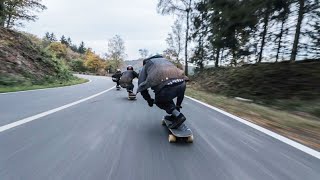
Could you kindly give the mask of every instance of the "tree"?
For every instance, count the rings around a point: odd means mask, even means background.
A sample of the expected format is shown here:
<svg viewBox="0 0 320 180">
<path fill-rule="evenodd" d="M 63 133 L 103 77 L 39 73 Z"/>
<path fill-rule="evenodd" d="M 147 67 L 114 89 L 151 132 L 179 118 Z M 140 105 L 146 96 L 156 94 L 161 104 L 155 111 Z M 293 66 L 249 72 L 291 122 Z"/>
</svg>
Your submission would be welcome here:
<svg viewBox="0 0 320 180">
<path fill-rule="evenodd" d="M 158 3 L 157 8 L 158 6 L 158 12 L 162 14 L 162 15 L 173 14 L 175 13 L 182 16 L 185 16 L 186 25 L 185 34 L 185 74 L 188 75 L 188 45 L 190 37 L 189 38 L 190 23 L 190 19 L 193 7 L 193 0 L 159 0 Z"/>
<path fill-rule="evenodd" d="M 92 71 L 97 73 L 100 69 L 105 69 L 107 65 L 106 62 L 105 62 L 89 48 L 86 53 L 85 57 L 85 61 L 84 63 L 85 67 Z"/>
<path fill-rule="evenodd" d="M 78 49 L 77 45 L 73 44 L 70 46 L 70 49 L 74 52 L 78 52 Z"/>
<path fill-rule="evenodd" d="M 282 46 L 282 40 L 285 33 L 286 32 L 289 30 L 285 28 L 285 24 L 289 16 L 290 12 L 290 3 L 292 3 L 288 0 L 279 0 L 275 2 L 275 8 L 277 12 L 278 10 L 278 15 L 274 17 L 276 21 L 281 23 L 280 28 L 280 32 L 277 34 L 275 34 L 276 38 L 275 40 L 276 42 L 276 62 L 278 62 L 279 56 Z"/>
<path fill-rule="evenodd" d="M 78 49 L 78 53 L 83 54 L 87 51 L 86 50 L 84 42 L 82 41 L 79 46 Z"/>
<path fill-rule="evenodd" d="M 5 23 L 5 6 L 4 1 L 6 0 L 0 0 L 0 27 L 4 27 Z"/>
<path fill-rule="evenodd" d="M 149 53 L 150 52 L 146 49 L 139 49 L 139 53 L 142 59 L 144 59 L 148 57 Z"/>
<path fill-rule="evenodd" d="M 71 61 L 70 66 L 72 70 L 72 71 L 79 72 L 85 72 L 87 70 L 85 66 L 84 65 L 84 61 L 80 59 L 76 59 L 76 60 Z"/>
<path fill-rule="evenodd" d="M 308 31 L 307 32 L 308 37 L 312 40 L 311 41 L 309 45 L 310 46 L 309 51 L 312 56 L 317 59 L 319 59 L 320 57 L 320 3 L 318 3 L 318 4 L 311 13 L 309 17 L 315 21 L 309 21 L 308 25 L 309 25 L 313 28 Z"/>
<path fill-rule="evenodd" d="M 63 34 L 61 38 L 60 37 L 60 42 L 68 47 L 69 45 L 67 40 Z"/>
<path fill-rule="evenodd" d="M 114 61 L 116 68 L 120 68 L 123 62 L 125 57 L 126 57 L 125 51 L 125 47 L 124 40 L 118 35 L 116 35 L 108 41 L 108 52 L 106 55 L 107 59 L 110 61 Z"/>
<path fill-rule="evenodd" d="M 268 27 L 270 19 L 270 15 L 272 12 L 272 7 L 273 3 L 272 1 L 274 0 L 267 0 L 269 1 L 264 1 L 261 3 L 262 7 L 261 9 L 262 13 L 263 29 L 261 41 L 260 48 L 259 57 L 257 61 L 258 62 L 260 63 L 262 61 L 263 51 L 265 46 L 267 31 L 268 31 Z"/>
<path fill-rule="evenodd" d="M 56 35 L 52 32 L 50 35 L 50 39 L 49 37 L 50 41 L 51 42 L 56 42 L 57 40 Z"/>
<path fill-rule="evenodd" d="M 35 21 L 38 17 L 33 13 L 38 12 L 39 12 L 46 9 L 46 6 L 45 6 L 41 4 L 42 0 L 5 0 L 4 3 L 4 9 L 5 23 L 5 27 L 10 28 L 11 28 L 16 25 L 21 25 L 23 24 L 19 21 Z"/>
<path fill-rule="evenodd" d="M 67 47 L 66 45 L 59 42 L 54 42 L 52 43 L 48 46 L 48 50 L 52 52 L 57 58 L 65 58 L 67 54 Z"/>
<path fill-rule="evenodd" d="M 298 51 L 299 46 L 299 42 L 302 28 L 302 23 L 305 15 L 311 12 L 317 8 L 319 8 L 319 0 L 295 0 L 297 1 L 298 9 L 298 14 L 296 28 L 295 33 L 294 40 L 292 48 L 290 60 L 291 62 L 295 62 Z"/>
<path fill-rule="evenodd" d="M 72 41 L 70 37 L 68 37 L 67 42 L 67 46 L 70 47 L 72 46 Z"/>
<path fill-rule="evenodd" d="M 182 37 L 183 36 L 182 31 L 182 27 L 181 23 L 177 20 L 174 23 L 173 27 L 172 25 L 172 32 L 168 34 L 168 38 L 166 40 L 168 46 L 169 46 L 167 50 L 166 50 L 168 54 L 171 54 L 172 58 L 174 58 L 175 61 L 178 62 L 180 61 L 180 55 L 183 47 L 182 40 L 183 40 Z"/>
</svg>

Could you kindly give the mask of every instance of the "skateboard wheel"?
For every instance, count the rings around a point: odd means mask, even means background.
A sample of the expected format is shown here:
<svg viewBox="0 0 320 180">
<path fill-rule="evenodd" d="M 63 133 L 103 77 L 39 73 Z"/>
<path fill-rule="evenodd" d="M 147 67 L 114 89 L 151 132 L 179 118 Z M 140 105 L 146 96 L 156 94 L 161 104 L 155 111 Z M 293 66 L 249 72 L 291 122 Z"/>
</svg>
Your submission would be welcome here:
<svg viewBox="0 0 320 180">
<path fill-rule="evenodd" d="M 173 143 L 176 142 L 177 139 L 176 138 L 174 135 L 170 134 L 168 140 L 169 138 L 169 143 Z"/>
<path fill-rule="evenodd" d="M 193 143 L 194 138 L 193 135 L 189 137 L 188 136 L 187 141 L 189 143 Z"/>
</svg>

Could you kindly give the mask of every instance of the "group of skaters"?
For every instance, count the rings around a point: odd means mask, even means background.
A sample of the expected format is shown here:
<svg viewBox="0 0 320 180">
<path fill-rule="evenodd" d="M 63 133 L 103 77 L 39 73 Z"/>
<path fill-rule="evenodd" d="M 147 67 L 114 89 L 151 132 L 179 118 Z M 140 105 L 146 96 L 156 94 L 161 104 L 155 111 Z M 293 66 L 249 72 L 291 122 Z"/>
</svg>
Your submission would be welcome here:
<svg viewBox="0 0 320 180">
<path fill-rule="evenodd" d="M 161 55 L 155 55 L 143 60 L 143 66 L 139 74 L 133 70 L 133 66 L 128 66 L 126 71 L 122 72 L 119 70 L 112 76 L 113 80 L 117 83 L 117 88 L 126 88 L 129 96 L 134 96 L 140 92 L 145 101 L 146 100 L 149 106 L 151 107 L 155 104 L 157 106 L 161 109 L 165 110 L 168 115 L 165 118 L 173 122 L 172 123 L 170 128 L 174 129 L 178 127 L 183 124 L 186 118 L 180 111 L 182 107 L 181 105 L 184 98 L 186 87 L 186 83 L 187 77 L 185 76 L 183 71 L 178 68 L 172 63 Z M 134 91 L 133 93 L 134 88 L 133 79 L 138 78 L 138 87 L 135 95 Z M 154 93 L 154 99 L 150 96 L 149 91 L 149 87 Z M 177 97 L 176 104 L 173 100 Z"/>
</svg>

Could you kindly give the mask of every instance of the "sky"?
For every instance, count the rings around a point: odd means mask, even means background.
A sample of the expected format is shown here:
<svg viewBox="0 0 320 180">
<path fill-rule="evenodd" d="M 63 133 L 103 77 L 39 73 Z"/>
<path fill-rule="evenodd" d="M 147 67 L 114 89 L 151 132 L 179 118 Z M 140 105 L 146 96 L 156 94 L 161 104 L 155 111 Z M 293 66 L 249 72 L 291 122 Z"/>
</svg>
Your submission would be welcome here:
<svg viewBox="0 0 320 180">
<path fill-rule="evenodd" d="M 116 35 L 120 35 L 124 39 L 126 48 L 127 60 L 139 59 L 140 55 L 138 50 L 143 48 L 148 49 L 150 53 L 161 53 L 167 46 L 165 41 L 173 23 L 173 16 L 163 16 L 157 13 L 156 7 L 158 0 L 74 0 L 43 0 L 43 4 L 47 6 L 48 9 L 37 14 L 39 18 L 36 22 L 25 22 L 25 27 L 20 30 L 29 32 L 42 38 L 46 32 L 54 32 L 59 40 L 62 35 L 72 38 L 73 43 L 79 44 L 83 40 L 87 47 L 91 47 L 97 54 L 104 55 L 107 51 L 107 44 L 109 39 Z"/>
</svg>

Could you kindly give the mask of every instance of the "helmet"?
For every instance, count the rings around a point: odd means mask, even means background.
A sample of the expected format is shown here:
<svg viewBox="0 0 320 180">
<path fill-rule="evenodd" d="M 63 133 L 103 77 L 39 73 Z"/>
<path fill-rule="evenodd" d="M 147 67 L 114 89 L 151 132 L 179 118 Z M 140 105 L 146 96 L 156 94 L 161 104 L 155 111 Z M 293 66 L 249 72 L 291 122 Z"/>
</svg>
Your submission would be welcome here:
<svg viewBox="0 0 320 180">
<path fill-rule="evenodd" d="M 119 69 L 117 69 L 117 71 L 122 71 Z"/>
<path fill-rule="evenodd" d="M 134 70 L 132 65 L 128 65 L 127 68 L 127 70 Z"/>
</svg>

